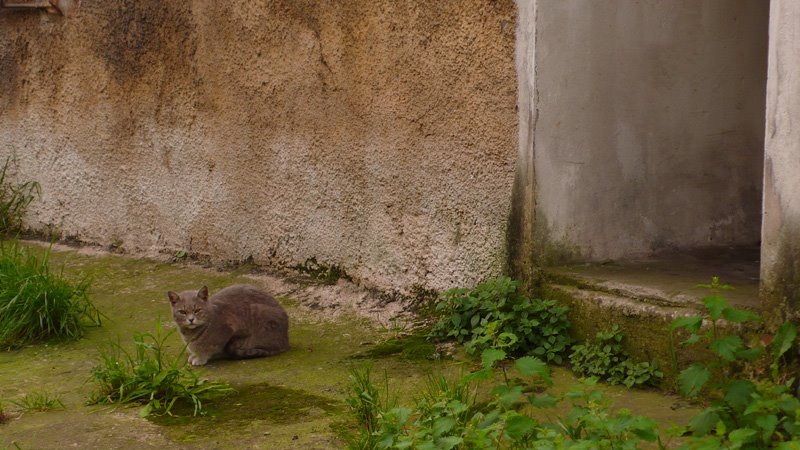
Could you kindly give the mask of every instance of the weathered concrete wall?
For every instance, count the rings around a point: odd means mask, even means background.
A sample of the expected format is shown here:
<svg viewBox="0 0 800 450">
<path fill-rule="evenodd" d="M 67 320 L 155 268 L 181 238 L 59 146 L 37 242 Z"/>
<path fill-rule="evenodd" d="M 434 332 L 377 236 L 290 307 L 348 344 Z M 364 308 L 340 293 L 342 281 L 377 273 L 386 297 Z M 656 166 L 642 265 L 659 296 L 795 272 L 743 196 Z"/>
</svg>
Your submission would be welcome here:
<svg viewBox="0 0 800 450">
<path fill-rule="evenodd" d="M 760 236 L 761 192 L 768 2 L 757 0 L 703 0 L 647 1 L 537 0 L 535 4 L 536 32 L 526 38 L 535 40 L 535 90 L 531 92 L 528 110 L 520 109 L 520 123 L 534 135 L 524 144 L 534 160 L 534 168 L 528 172 L 535 184 L 533 250 L 533 258 L 545 264 L 574 256 L 590 260 L 643 256 L 663 249 L 723 245 L 756 244 Z"/>
<path fill-rule="evenodd" d="M 433 289 L 471 283 L 502 270 L 506 259 L 505 241 L 517 147 L 516 84 L 514 61 L 515 6 L 511 0 L 477 0 L 404 2 L 361 0 L 337 1 L 173 1 L 151 0 L 109 2 L 84 0 L 81 9 L 69 19 L 36 12 L 0 11 L 0 152 L 18 154 L 20 177 L 40 181 L 45 197 L 35 204 L 28 223 L 35 228 L 54 227 L 64 235 L 104 244 L 120 241 L 127 250 L 187 250 L 219 259 L 253 258 L 264 264 L 293 264 L 312 258 L 339 265 L 368 285 L 405 289 L 417 283 Z"/>
<path fill-rule="evenodd" d="M 800 304 L 800 40 L 800 2 L 792 0 L 772 0 L 770 15 L 769 62 L 767 92 L 764 188 L 764 210 L 761 252 L 761 280 L 764 297 L 768 304 L 785 303 L 795 314 Z"/>
</svg>

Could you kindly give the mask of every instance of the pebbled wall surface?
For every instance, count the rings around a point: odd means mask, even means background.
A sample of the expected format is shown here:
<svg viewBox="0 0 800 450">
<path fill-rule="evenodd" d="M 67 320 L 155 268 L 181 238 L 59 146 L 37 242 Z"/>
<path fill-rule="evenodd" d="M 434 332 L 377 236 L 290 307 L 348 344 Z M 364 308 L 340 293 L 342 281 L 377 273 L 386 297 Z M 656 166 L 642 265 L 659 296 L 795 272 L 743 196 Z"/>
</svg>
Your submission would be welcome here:
<svg viewBox="0 0 800 450">
<path fill-rule="evenodd" d="M 84 0 L 81 9 L 68 19 L 42 12 L 0 9 L 0 156 L 16 153 L 19 179 L 38 179 L 45 195 L 33 205 L 27 225 L 93 243 L 119 245 L 132 253 L 185 250 L 220 261 L 253 258 L 257 263 L 276 266 L 301 263 L 311 257 L 328 264 L 339 264 L 367 286 L 407 290 L 416 285 L 438 289 L 472 283 L 503 270 L 506 256 L 505 239 L 517 151 L 517 88 L 514 57 L 516 9 L 512 0 L 479 0 L 398 2 L 386 0 L 300 1 L 243 1 Z"/>
</svg>

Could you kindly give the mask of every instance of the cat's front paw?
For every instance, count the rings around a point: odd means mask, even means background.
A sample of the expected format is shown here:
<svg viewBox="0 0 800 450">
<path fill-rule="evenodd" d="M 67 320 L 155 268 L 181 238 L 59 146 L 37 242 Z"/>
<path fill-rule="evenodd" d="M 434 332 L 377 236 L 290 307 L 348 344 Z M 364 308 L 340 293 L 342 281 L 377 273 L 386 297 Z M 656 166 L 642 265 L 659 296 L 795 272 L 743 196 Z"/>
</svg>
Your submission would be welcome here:
<svg viewBox="0 0 800 450">
<path fill-rule="evenodd" d="M 203 358 L 196 356 L 193 355 L 189 357 L 188 361 L 190 365 L 195 366 L 201 366 L 206 364 L 208 360 L 208 358 Z"/>
</svg>

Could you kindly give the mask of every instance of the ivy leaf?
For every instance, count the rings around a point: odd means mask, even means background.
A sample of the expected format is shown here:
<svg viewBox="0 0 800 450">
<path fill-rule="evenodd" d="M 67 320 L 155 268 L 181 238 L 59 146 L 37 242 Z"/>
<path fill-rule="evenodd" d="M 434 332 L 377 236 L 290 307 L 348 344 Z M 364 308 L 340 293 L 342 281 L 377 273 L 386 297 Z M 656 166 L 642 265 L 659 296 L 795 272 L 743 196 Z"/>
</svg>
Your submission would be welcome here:
<svg viewBox="0 0 800 450">
<path fill-rule="evenodd" d="M 770 344 L 772 353 L 774 359 L 778 359 L 787 351 L 791 348 L 797 338 L 797 329 L 793 322 L 785 322 L 778 330 Z"/>
<path fill-rule="evenodd" d="M 744 344 L 741 338 L 735 335 L 730 335 L 716 340 L 711 343 L 710 348 L 722 358 L 726 361 L 731 362 L 736 359 L 736 353 L 744 348 Z"/>
<path fill-rule="evenodd" d="M 515 365 L 522 375 L 529 376 L 539 375 L 548 385 L 552 384 L 552 380 L 550 374 L 548 366 L 542 360 L 529 356 L 516 359 Z"/>
<path fill-rule="evenodd" d="M 681 391 L 683 394 L 689 397 L 694 397 L 699 393 L 708 381 L 710 377 L 710 372 L 705 366 L 696 363 L 680 372 L 678 379 Z"/>
<path fill-rule="evenodd" d="M 722 297 L 714 295 L 703 297 L 702 301 L 707 309 L 712 320 L 717 320 L 721 317 L 724 310 L 729 307 L 728 303 L 726 299 Z"/>
</svg>

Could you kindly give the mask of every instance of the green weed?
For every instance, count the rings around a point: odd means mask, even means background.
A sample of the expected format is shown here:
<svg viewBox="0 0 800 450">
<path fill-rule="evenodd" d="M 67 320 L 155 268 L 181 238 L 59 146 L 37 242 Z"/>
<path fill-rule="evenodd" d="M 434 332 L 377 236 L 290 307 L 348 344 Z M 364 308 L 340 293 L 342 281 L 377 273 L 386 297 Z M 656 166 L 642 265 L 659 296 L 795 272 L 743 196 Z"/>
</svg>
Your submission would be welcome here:
<svg viewBox="0 0 800 450">
<path fill-rule="evenodd" d="M 15 162 L 14 158 L 8 157 L 0 170 L 0 232 L 5 233 L 19 231 L 22 226 L 22 220 L 26 212 L 28 207 L 33 200 L 41 196 L 41 189 L 39 183 L 35 181 L 28 181 L 20 183 L 15 183 L 9 180 L 10 176 L 9 170 Z"/>
<path fill-rule="evenodd" d="M 53 395 L 45 391 L 35 392 L 27 394 L 21 399 L 17 401 L 12 401 L 15 405 L 19 407 L 24 411 L 47 411 L 63 409 L 66 408 L 58 395 Z"/>
<path fill-rule="evenodd" d="M 164 343 L 175 330 L 163 334 L 159 326 L 156 334 L 146 333 L 134 336 L 134 352 L 129 354 L 119 343 L 110 343 L 107 349 L 101 351 L 100 364 L 93 368 L 91 380 L 98 386 L 90 399 L 90 404 L 110 404 L 139 403 L 145 405 L 140 412 L 141 416 L 171 414 L 171 410 L 177 401 L 185 402 L 192 406 L 194 416 L 204 413 L 202 401 L 210 397 L 224 395 L 234 390 L 226 383 L 201 380 L 196 372 L 190 370 L 186 363 L 184 351 L 175 357 L 171 357 L 164 352 Z"/>
<path fill-rule="evenodd" d="M 796 343 L 797 327 L 789 322 L 783 324 L 767 346 L 759 342 L 749 347 L 738 334 L 722 333 L 721 321 L 737 324 L 760 321 L 760 317 L 752 312 L 731 307 L 720 293 L 722 289 L 730 289 L 715 277 L 711 284 L 702 286 L 712 290 L 712 294 L 702 299 L 707 315 L 676 318 L 670 325 L 671 333 L 680 328 L 690 334 L 682 344 L 687 345 L 698 343 L 706 344 L 715 356 L 710 363 L 698 362 L 681 371 L 678 378 L 681 394 L 691 398 L 703 398 L 708 405 L 701 413 L 692 418 L 684 433 L 690 437 L 681 448 L 740 448 L 753 449 L 776 448 L 798 448 L 800 441 L 795 440 L 800 433 L 800 400 L 791 393 L 794 379 L 783 379 L 779 375 L 779 367 L 786 354 Z M 751 364 L 763 356 L 771 359 L 769 379 L 749 379 L 739 376 L 741 367 Z M 710 323 L 704 329 L 704 322 Z"/>
<path fill-rule="evenodd" d="M 82 336 L 86 326 L 99 326 L 101 322 L 100 313 L 89 299 L 87 292 L 91 282 L 86 278 L 73 282 L 66 280 L 63 275 L 63 267 L 54 270 L 50 268 L 49 249 L 40 257 L 27 248 L 19 246 L 15 241 L 10 243 L 0 243 L 0 348 L 9 349 L 16 348 L 29 343 L 54 338 L 66 338 L 75 339 Z"/>
<path fill-rule="evenodd" d="M 663 378 L 663 374 L 658 368 L 657 361 L 634 363 L 622 346 L 623 335 L 618 326 L 614 325 L 611 330 L 598 332 L 594 340 L 583 344 L 573 346 L 570 356 L 571 369 L 579 375 L 594 377 L 612 384 L 623 384 L 628 387 L 639 385 L 655 384 L 659 379 Z"/>
<path fill-rule="evenodd" d="M 517 375 L 491 389 L 489 402 L 477 403 L 477 389 L 472 383 L 484 383 L 493 379 L 494 365 L 505 358 L 503 350 L 487 349 L 481 355 L 483 369 L 451 382 L 440 376 L 431 377 L 423 395 L 410 406 L 377 407 L 371 414 L 370 422 L 363 422 L 363 415 L 355 415 L 354 419 L 361 432 L 359 439 L 349 441 L 349 449 L 491 449 L 502 448 L 525 449 L 544 449 L 579 448 L 583 449 L 636 448 L 643 442 L 658 442 L 658 432 L 655 422 L 644 417 L 636 416 L 625 410 L 616 411 L 600 392 L 592 388 L 593 379 L 575 387 L 565 394 L 556 396 L 540 390 L 542 383 L 549 387 L 552 383 L 548 367 L 542 360 L 529 356 L 516 359 L 511 369 Z M 566 399 L 573 407 L 566 416 L 556 417 L 551 421 L 540 421 L 523 412 L 526 407 L 550 409 Z M 363 385 L 371 383 L 368 377 L 357 380 L 358 384 L 353 386 L 354 392 L 364 391 Z"/>
<path fill-rule="evenodd" d="M 453 339 L 465 344 L 468 353 L 480 354 L 482 350 L 489 348 L 501 349 L 511 355 L 531 354 L 561 365 L 571 341 L 568 332 L 570 325 L 566 316 L 568 308 L 554 301 L 528 298 L 518 291 L 519 283 L 507 277 L 500 277 L 483 282 L 472 289 L 452 289 L 443 293 L 435 308 L 441 319 L 434 325 L 431 336 L 441 339 Z"/>
</svg>

